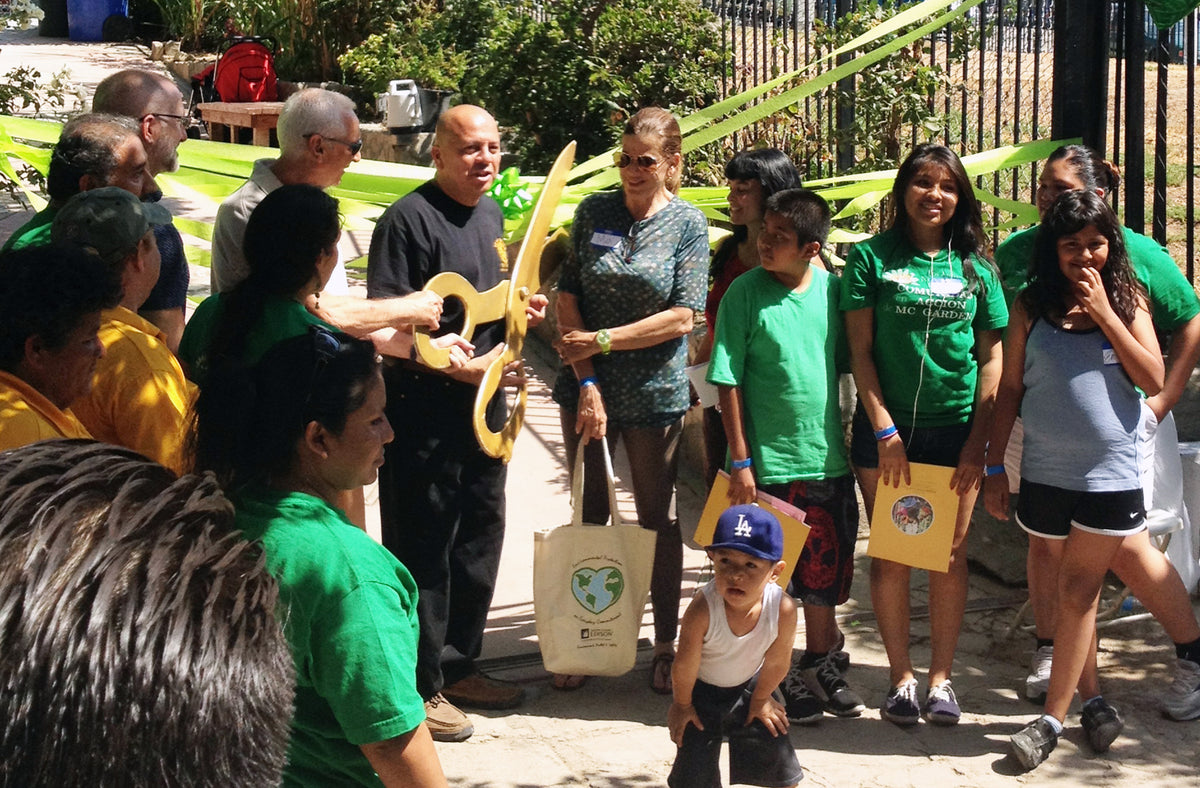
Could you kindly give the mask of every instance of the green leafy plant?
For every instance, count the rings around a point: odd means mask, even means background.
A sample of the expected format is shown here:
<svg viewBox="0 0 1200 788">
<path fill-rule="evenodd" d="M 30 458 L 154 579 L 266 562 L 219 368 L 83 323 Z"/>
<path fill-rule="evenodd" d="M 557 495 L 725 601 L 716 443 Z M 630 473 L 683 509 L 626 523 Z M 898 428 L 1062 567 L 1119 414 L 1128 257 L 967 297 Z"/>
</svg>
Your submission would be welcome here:
<svg viewBox="0 0 1200 788">
<path fill-rule="evenodd" d="M 468 56 L 451 41 L 453 31 L 449 29 L 449 16 L 438 13 L 435 0 L 418 0 L 403 21 L 389 24 L 383 32 L 370 35 L 360 44 L 340 56 L 337 61 L 346 82 L 374 94 L 385 91 L 390 80 L 413 78 L 422 88 L 457 91 L 460 81 L 467 72 Z"/>
</svg>

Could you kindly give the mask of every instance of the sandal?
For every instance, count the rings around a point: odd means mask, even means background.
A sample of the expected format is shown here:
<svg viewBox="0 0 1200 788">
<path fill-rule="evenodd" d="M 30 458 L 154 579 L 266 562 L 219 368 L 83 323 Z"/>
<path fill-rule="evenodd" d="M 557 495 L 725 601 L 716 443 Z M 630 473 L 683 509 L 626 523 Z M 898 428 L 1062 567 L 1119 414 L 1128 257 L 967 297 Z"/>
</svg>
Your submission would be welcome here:
<svg viewBox="0 0 1200 788">
<path fill-rule="evenodd" d="M 671 674 L 673 663 L 676 656 L 672 653 L 659 653 L 654 656 L 651 664 L 650 687 L 655 693 L 662 695 L 672 694 L 673 688 Z"/>
<path fill-rule="evenodd" d="M 551 685 L 553 689 L 561 691 L 573 691 L 587 684 L 588 676 L 583 675 L 561 674 L 553 674 Z"/>
</svg>

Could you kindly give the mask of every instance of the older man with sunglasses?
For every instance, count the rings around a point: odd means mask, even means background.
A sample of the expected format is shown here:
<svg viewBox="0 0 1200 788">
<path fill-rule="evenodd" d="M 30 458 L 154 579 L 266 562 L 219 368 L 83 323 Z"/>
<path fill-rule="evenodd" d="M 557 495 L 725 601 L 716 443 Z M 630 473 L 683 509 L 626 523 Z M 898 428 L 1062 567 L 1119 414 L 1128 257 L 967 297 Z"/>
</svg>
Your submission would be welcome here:
<svg viewBox="0 0 1200 788">
<path fill-rule="evenodd" d="M 256 160 L 250 179 L 222 203 L 217 212 L 212 243 L 211 282 L 213 293 L 229 292 L 250 273 L 242 248 L 248 216 L 267 194 L 285 184 L 305 183 L 325 190 L 339 183 L 350 163 L 359 160 L 363 143 L 353 101 L 341 94 L 316 87 L 297 91 L 286 100 L 277 123 L 280 158 Z M 359 338 L 370 338 L 384 354 L 407 356 L 411 348 L 411 324 L 438 326 L 442 305 L 441 297 L 428 293 L 417 293 L 407 297 L 373 301 L 350 296 L 344 263 L 340 256 L 324 291 L 306 305 L 322 319 Z"/>
<path fill-rule="evenodd" d="M 190 120 L 184 107 L 183 95 L 173 79 L 165 75 L 138 69 L 126 69 L 106 77 L 97 87 L 93 100 L 93 111 L 131 118 L 137 123 L 147 160 L 146 169 L 150 176 L 178 170 L 178 146 L 187 139 Z M 186 298 L 190 281 L 190 274 L 181 236 L 172 223 L 154 227 L 155 238 L 162 262 L 158 280 L 138 313 L 163 331 L 169 348 L 176 351 L 184 327 Z M 143 199 L 158 202 L 163 194 L 155 186 Z"/>
</svg>

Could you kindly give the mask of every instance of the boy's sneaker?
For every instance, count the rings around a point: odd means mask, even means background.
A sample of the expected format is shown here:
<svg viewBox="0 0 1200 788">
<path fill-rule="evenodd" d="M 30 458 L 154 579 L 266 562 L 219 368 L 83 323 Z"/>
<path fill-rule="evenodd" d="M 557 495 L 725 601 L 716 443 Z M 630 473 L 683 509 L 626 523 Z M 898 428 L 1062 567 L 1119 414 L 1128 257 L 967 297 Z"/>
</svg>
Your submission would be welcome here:
<svg viewBox="0 0 1200 788">
<path fill-rule="evenodd" d="M 961 710 L 949 680 L 945 680 L 937 685 L 930 687 L 923 709 L 923 716 L 929 722 L 936 725 L 948 726 L 957 724 L 961 717 Z"/>
<path fill-rule="evenodd" d="M 1030 672 L 1025 681 L 1025 694 L 1027 699 L 1039 705 L 1044 705 L 1049 684 L 1053 652 L 1053 646 L 1042 646 L 1037 648 L 1033 655 Z"/>
<path fill-rule="evenodd" d="M 784 697 L 786 713 L 789 721 L 798 724 L 812 724 L 820 721 L 824 714 L 824 703 L 809 688 L 805 681 L 797 660 L 792 666 L 781 685 L 781 691 Z"/>
<path fill-rule="evenodd" d="M 1200 718 L 1200 665 L 1187 659 L 1177 659 L 1174 678 L 1162 702 L 1162 711 L 1173 720 L 1184 721 Z"/>
<path fill-rule="evenodd" d="M 1081 712 L 1081 723 L 1089 743 L 1094 752 L 1099 753 L 1106 752 L 1122 731 L 1124 726 L 1123 720 L 1117 709 L 1105 701 L 1101 696 L 1085 704 Z"/>
<path fill-rule="evenodd" d="M 917 679 L 909 679 L 890 690 L 881 708 L 881 716 L 885 719 L 898 725 L 912 725 L 918 723 L 920 719 L 920 710 L 917 700 Z"/>
<path fill-rule="evenodd" d="M 837 716 L 846 717 L 860 716 L 865 709 L 865 703 L 848 685 L 831 654 L 823 654 L 809 665 L 803 657 L 801 663 L 803 675 L 813 693 L 824 702 L 826 710 Z"/>
<path fill-rule="evenodd" d="M 844 650 L 845 644 L 845 637 L 844 633 L 840 633 L 839 640 L 827 654 L 843 675 L 846 673 L 850 665 L 850 655 Z"/>
<path fill-rule="evenodd" d="M 1010 750 L 1014 756 L 1026 770 L 1031 770 L 1044 761 L 1057 745 L 1058 735 L 1050 723 L 1040 717 L 1010 737 Z"/>
</svg>

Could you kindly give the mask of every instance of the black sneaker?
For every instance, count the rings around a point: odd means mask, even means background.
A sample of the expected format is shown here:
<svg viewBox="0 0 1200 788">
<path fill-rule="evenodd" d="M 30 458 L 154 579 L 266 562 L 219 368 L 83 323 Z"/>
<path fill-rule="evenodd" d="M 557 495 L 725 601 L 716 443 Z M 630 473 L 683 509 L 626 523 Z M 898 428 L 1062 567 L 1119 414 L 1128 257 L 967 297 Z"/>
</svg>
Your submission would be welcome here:
<svg viewBox="0 0 1200 788">
<path fill-rule="evenodd" d="M 945 680 L 936 686 L 930 687 L 923 710 L 923 716 L 929 723 L 945 726 L 957 724 L 961 717 L 961 710 L 949 680 Z"/>
<path fill-rule="evenodd" d="M 917 679 L 910 679 L 893 688 L 889 693 L 884 702 L 881 709 L 881 717 L 897 725 L 912 725 L 918 723 L 920 719 L 920 710 L 917 700 Z"/>
<path fill-rule="evenodd" d="M 802 658 L 801 663 L 803 676 L 812 692 L 824 702 L 826 710 L 837 716 L 846 717 L 855 717 L 861 715 L 865 708 L 863 701 L 849 686 L 830 654 L 823 654 L 809 665 L 807 660 Z"/>
<path fill-rule="evenodd" d="M 1091 748 L 1097 753 L 1102 753 L 1107 751 L 1123 729 L 1124 725 L 1123 720 L 1118 710 L 1100 697 L 1086 703 L 1081 712 L 1081 723 Z"/>
<path fill-rule="evenodd" d="M 1031 770 L 1044 761 L 1057 745 L 1058 735 L 1050 724 L 1044 718 L 1040 717 L 1010 737 L 1010 750 L 1014 756 L 1026 770 Z"/>
<path fill-rule="evenodd" d="M 821 699 L 814 695 L 805 682 L 798 662 L 795 661 L 781 685 L 781 691 L 784 697 L 787 717 L 790 722 L 801 724 L 813 724 L 820 721 L 824 714 L 825 706 Z"/>
</svg>

